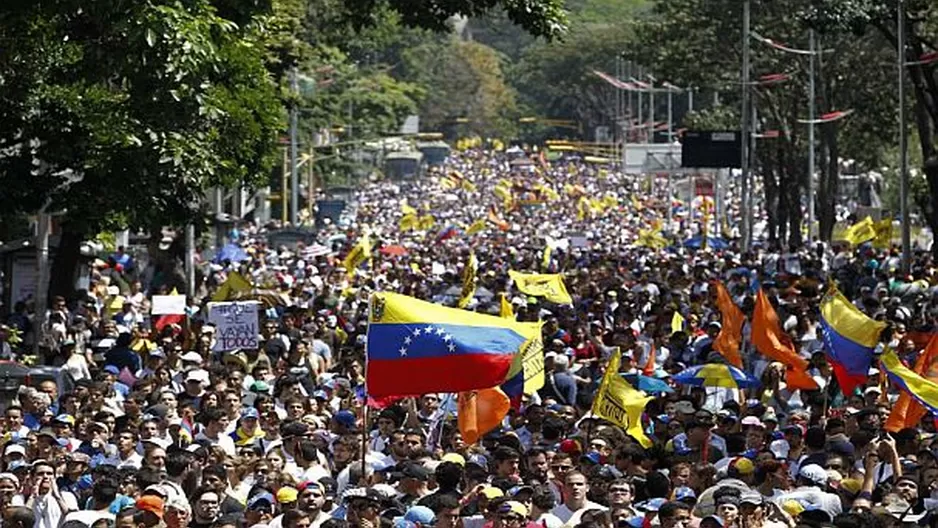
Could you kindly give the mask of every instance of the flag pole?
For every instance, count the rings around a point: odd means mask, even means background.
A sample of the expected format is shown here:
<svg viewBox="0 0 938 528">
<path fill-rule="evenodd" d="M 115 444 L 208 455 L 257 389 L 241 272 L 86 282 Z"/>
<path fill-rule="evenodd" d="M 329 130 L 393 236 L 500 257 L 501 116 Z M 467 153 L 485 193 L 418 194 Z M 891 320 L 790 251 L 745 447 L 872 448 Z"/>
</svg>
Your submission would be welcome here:
<svg viewBox="0 0 938 528">
<path fill-rule="evenodd" d="M 368 450 L 368 407 L 367 396 L 363 407 L 362 416 L 362 435 L 361 464 L 362 476 L 365 477 L 366 473 L 366 454 Z"/>
</svg>

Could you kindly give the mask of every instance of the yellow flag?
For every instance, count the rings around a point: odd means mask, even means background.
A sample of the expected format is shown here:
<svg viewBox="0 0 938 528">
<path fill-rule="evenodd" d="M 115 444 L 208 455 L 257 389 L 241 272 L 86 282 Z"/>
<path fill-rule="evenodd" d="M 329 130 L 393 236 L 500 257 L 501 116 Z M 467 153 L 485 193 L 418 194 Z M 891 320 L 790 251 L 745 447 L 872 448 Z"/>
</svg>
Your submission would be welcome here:
<svg viewBox="0 0 938 528">
<path fill-rule="evenodd" d="M 415 214 L 406 214 L 400 219 L 399 224 L 399 230 L 403 232 L 413 230 L 417 228 L 419 224 L 419 217 Z"/>
<path fill-rule="evenodd" d="M 612 208 L 617 206 L 618 205 L 618 201 L 616 197 L 612 195 L 606 195 L 603 200 L 604 204 L 607 208 Z"/>
<path fill-rule="evenodd" d="M 542 262 L 542 269 L 546 271 L 550 265 L 550 261 L 552 250 L 551 244 L 546 244 L 543 251 Z"/>
<path fill-rule="evenodd" d="M 636 246 L 652 248 L 653 249 L 662 249 L 668 246 L 668 240 L 663 237 L 660 233 L 660 230 L 654 229 L 639 229 L 639 236 L 635 243 Z"/>
<path fill-rule="evenodd" d="M 239 293 L 247 292 L 251 291 L 252 287 L 251 283 L 243 276 L 236 272 L 230 272 L 226 279 L 221 285 L 212 298 L 212 302 L 222 302 L 230 299 L 234 294 Z"/>
<path fill-rule="evenodd" d="M 566 289 L 562 275 L 558 274 L 527 274 L 518 272 L 513 270 L 509 270 L 509 275 L 517 288 L 525 294 L 537 297 L 542 297 L 551 302 L 558 304 L 572 304 L 572 299 Z"/>
<path fill-rule="evenodd" d="M 592 413 L 620 427 L 641 444 L 645 448 L 651 447 L 652 442 L 645 434 L 642 426 L 641 417 L 646 405 L 654 397 L 648 397 L 628 384 L 619 373 L 619 368 L 621 352 L 616 350 L 609 362 L 599 389 L 593 402 Z"/>
<path fill-rule="evenodd" d="M 401 204 L 401 211 L 405 216 L 410 215 L 416 215 L 417 211 L 414 207 L 410 206 L 405 200 Z"/>
<path fill-rule="evenodd" d="M 475 293 L 476 289 L 476 272 L 478 264 L 474 252 L 471 252 L 468 261 L 465 266 L 463 273 L 463 281 L 461 293 L 461 296 L 458 302 L 458 307 L 464 309 L 469 304 Z"/>
<path fill-rule="evenodd" d="M 524 386 L 523 390 L 524 394 L 530 395 L 535 393 L 543 387 L 545 383 L 544 350 L 543 345 L 543 339 L 541 330 L 542 322 L 524 324 L 530 330 L 530 334 L 525 334 L 529 339 L 522 347 L 520 354 L 522 358 Z"/>
<path fill-rule="evenodd" d="M 483 218 L 472 223 L 466 230 L 467 235 L 473 235 L 480 232 L 484 231 L 487 225 L 486 221 Z"/>
<path fill-rule="evenodd" d="M 367 234 L 364 234 L 350 251 L 343 261 L 343 267 L 345 267 L 348 276 L 353 276 L 359 266 L 371 257 L 371 243 Z"/>
<path fill-rule="evenodd" d="M 507 294 L 501 294 L 500 307 L 500 317 L 514 320 L 515 316 L 511 305 L 507 298 Z"/>
<path fill-rule="evenodd" d="M 631 196 L 631 201 L 633 208 L 637 211 L 639 211 L 643 209 L 643 207 L 642 203 L 638 200 L 636 196 L 632 195 L 634 196 Z"/>
<path fill-rule="evenodd" d="M 475 184 L 470 181 L 466 179 L 462 180 L 461 185 L 462 189 L 471 192 L 473 192 L 477 190 L 477 186 Z"/>
<path fill-rule="evenodd" d="M 419 218 L 418 225 L 418 229 L 422 231 L 427 231 L 433 228 L 435 224 L 435 219 L 433 215 L 427 214 Z"/>
<path fill-rule="evenodd" d="M 890 247 L 892 240 L 892 218 L 886 218 L 874 224 L 876 235 L 873 241 L 873 247 L 880 249 L 886 249 Z"/>
<path fill-rule="evenodd" d="M 842 235 L 842 239 L 847 241 L 852 245 L 858 245 L 875 238 L 877 233 L 874 222 L 871 217 L 868 216 L 861 221 L 849 227 Z"/>
<path fill-rule="evenodd" d="M 672 334 L 676 332 L 683 331 L 684 327 L 685 320 L 678 311 L 675 311 L 672 318 L 671 325 L 671 330 Z"/>
</svg>

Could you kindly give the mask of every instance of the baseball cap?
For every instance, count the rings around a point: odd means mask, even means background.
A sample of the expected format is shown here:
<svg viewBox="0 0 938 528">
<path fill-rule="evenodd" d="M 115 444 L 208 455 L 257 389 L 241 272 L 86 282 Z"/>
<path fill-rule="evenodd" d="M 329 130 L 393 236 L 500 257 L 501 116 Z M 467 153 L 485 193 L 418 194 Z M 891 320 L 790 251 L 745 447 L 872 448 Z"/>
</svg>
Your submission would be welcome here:
<svg viewBox="0 0 938 528">
<path fill-rule="evenodd" d="M 441 462 L 451 462 L 459 465 L 464 467 L 466 463 L 465 458 L 461 455 L 457 453 L 447 453 L 441 458 Z"/>
<path fill-rule="evenodd" d="M 62 424 L 73 425 L 75 424 L 75 419 L 73 416 L 66 414 L 60 414 L 54 418 L 54 422 Z"/>
<path fill-rule="evenodd" d="M 281 504 L 291 503 L 297 501 L 298 495 L 298 490 L 292 487 L 286 486 L 280 488 L 277 492 L 276 497 L 277 502 Z"/>
<path fill-rule="evenodd" d="M 356 419 L 354 413 L 348 410 L 341 410 L 333 415 L 333 419 L 339 424 L 345 427 L 350 428 L 354 428 L 356 424 Z"/>
<path fill-rule="evenodd" d="M 696 410 L 691 402 L 686 400 L 682 400 L 675 403 L 675 411 L 681 414 L 695 414 Z"/>
<path fill-rule="evenodd" d="M 25 447 L 19 444 L 8 444 L 4 450 L 4 455 L 17 454 L 24 456 L 26 455 Z"/>
<path fill-rule="evenodd" d="M 506 501 L 499 509 L 499 513 L 505 514 L 506 513 L 513 513 L 524 517 L 528 517 L 528 509 L 523 503 L 516 501 Z"/>
<path fill-rule="evenodd" d="M 504 496 L 504 492 L 500 489 L 492 486 L 485 486 L 480 492 L 480 494 L 490 500 Z"/>
<path fill-rule="evenodd" d="M 425 468 L 423 466 L 416 463 L 412 463 L 407 465 L 403 468 L 402 475 L 405 478 L 412 478 L 421 481 L 427 481 L 430 476 L 430 472 Z"/>
<path fill-rule="evenodd" d="M 691 500 L 696 500 L 696 494 L 692 488 L 686 486 L 682 486 L 675 489 L 674 494 L 675 500 L 691 503 Z"/>
<path fill-rule="evenodd" d="M 250 419 L 248 418 L 258 419 L 259 417 L 258 411 L 252 407 L 247 407 L 242 410 L 240 416 L 241 419 Z"/>
<path fill-rule="evenodd" d="M 269 384 L 262 380 L 257 380 L 252 383 L 249 388 L 250 392 L 269 392 L 270 388 Z"/>
<path fill-rule="evenodd" d="M 103 369 L 103 371 L 114 375 L 119 375 L 120 371 L 117 366 L 113 365 L 106 365 Z"/>
<path fill-rule="evenodd" d="M 751 504 L 760 505 L 764 503 L 764 499 L 762 495 L 757 492 L 748 491 L 740 495 L 740 504 Z"/>
<path fill-rule="evenodd" d="M 194 351 L 190 351 L 180 356 L 181 361 L 186 362 L 197 363 L 201 363 L 203 359 L 201 355 Z"/>
<path fill-rule="evenodd" d="M 663 498 L 653 498 L 635 505 L 639 510 L 647 512 L 655 512 L 659 511 L 660 507 L 668 501 Z"/>
<path fill-rule="evenodd" d="M 799 476 L 809 480 L 819 485 L 823 485 L 827 483 L 828 477 L 826 470 L 817 464 L 809 464 L 800 468 L 799 472 Z"/>
<path fill-rule="evenodd" d="M 761 428 L 765 427 L 763 423 L 759 417 L 753 416 L 747 416 L 740 421 L 743 427 L 750 426 Z"/>
<path fill-rule="evenodd" d="M 152 513 L 160 519 L 163 520 L 164 502 L 163 498 L 153 495 L 144 495 L 137 499 L 134 506 L 139 510 L 146 511 Z"/>
<path fill-rule="evenodd" d="M 256 495 L 248 500 L 246 505 L 248 510 L 254 510 L 263 506 L 266 504 L 268 506 L 272 506 L 275 501 L 273 495 L 267 492 L 263 492 Z"/>
<path fill-rule="evenodd" d="M 412 522 L 416 524 L 425 525 L 431 525 L 436 521 L 434 512 L 429 507 L 417 505 L 408 509 L 404 516 L 404 520 Z"/>
</svg>

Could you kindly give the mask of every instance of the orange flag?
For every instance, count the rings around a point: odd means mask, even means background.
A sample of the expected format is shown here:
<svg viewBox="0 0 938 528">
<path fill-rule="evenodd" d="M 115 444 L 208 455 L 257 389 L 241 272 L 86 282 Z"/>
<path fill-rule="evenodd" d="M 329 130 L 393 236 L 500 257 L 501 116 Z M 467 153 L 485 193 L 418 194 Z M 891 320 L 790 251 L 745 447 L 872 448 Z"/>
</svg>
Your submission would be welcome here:
<svg viewBox="0 0 938 528">
<path fill-rule="evenodd" d="M 902 390 L 885 423 L 884 428 L 888 431 L 897 432 L 905 428 L 912 428 L 917 427 L 927 411 L 920 403 L 912 398 L 909 392 Z M 936 380 L 936 372 L 934 368 L 938 367 L 935 362 L 938 358 L 938 334 L 933 334 L 924 351 L 919 355 L 914 366 L 914 372 L 928 379 Z"/>
<path fill-rule="evenodd" d="M 744 367 L 740 353 L 740 348 L 745 317 L 743 313 L 735 304 L 725 286 L 721 281 L 715 281 L 717 295 L 716 304 L 722 315 L 722 324 L 720 332 L 713 343 L 713 348 L 722 354 L 730 364 L 738 368 Z"/>
<path fill-rule="evenodd" d="M 653 376 L 656 369 L 656 349 L 653 339 L 650 345 L 649 356 L 642 370 L 644 375 L 649 376 Z"/>
<path fill-rule="evenodd" d="M 807 372 L 808 362 L 797 354 L 789 336 L 782 331 L 777 315 L 761 288 L 758 292 L 752 322 L 751 339 L 757 350 L 765 356 L 786 366 L 786 382 L 790 390 L 800 389 L 811 390 L 819 389 L 818 385 Z"/>
<path fill-rule="evenodd" d="M 511 404 L 509 397 L 499 388 L 491 388 L 474 391 L 458 393 L 458 411 L 457 415 L 458 427 L 465 442 L 470 445 L 479 441 L 483 435 L 498 426 L 507 414 Z"/>
</svg>

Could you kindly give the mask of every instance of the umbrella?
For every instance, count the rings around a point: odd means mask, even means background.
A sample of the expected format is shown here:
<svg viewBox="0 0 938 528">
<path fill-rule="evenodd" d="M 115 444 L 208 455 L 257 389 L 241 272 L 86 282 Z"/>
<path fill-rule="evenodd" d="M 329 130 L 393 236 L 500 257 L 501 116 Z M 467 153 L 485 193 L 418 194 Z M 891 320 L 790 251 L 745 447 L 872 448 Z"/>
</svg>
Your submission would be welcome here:
<svg viewBox="0 0 938 528">
<path fill-rule="evenodd" d="M 490 302 L 494 297 L 494 293 L 484 287 L 476 287 L 476 290 L 473 296 L 483 302 Z M 459 297 L 462 293 L 462 286 L 454 285 L 443 292 L 443 295 L 453 297 Z"/>
<path fill-rule="evenodd" d="M 653 377 L 638 374 L 628 374 L 623 377 L 634 387 L 639 390 L 649 393 L 671 393 L 675 391 L 664 381 Z"/>
<path fill-rule="evenodd" d="M 249 258 L 249 256 L 245 250 L 234 244 L 229 243 L 222 247 L 216 256 L 214 260 L 216 263 L 220 263 L 226 260 L 228 260 L 234 263 L 238 263 Z"/>
<path fill-rule="evenodd" d="M 380 249 L 379 252 L 385 255 L 392 256 L 403 256 L 408 253 L 407 249 L 402 246 L 398 245 L 388 245 L 390 246 L 385 246 Z"/>
<path fill-rule="evenodd" d="M 679 383 L 688 385 L 733 388 L 748 388 L 757 387 L 761 384 L 757 379 L 738 368 L 724 364 L 709 363 L 688 368 L 675 375 L 672 379 Z"/>
<path fill-rule="evenodd" d="M 717 237 L 706 237 L 706 247 L 711 249 L 720 250 L 726 249 L 729 245 L 723 238 Z M 698 235 L 687 240 L 683 244 L 686 248 L 699 249 L 703 246 L 703 237 Z"/>
</svg>

